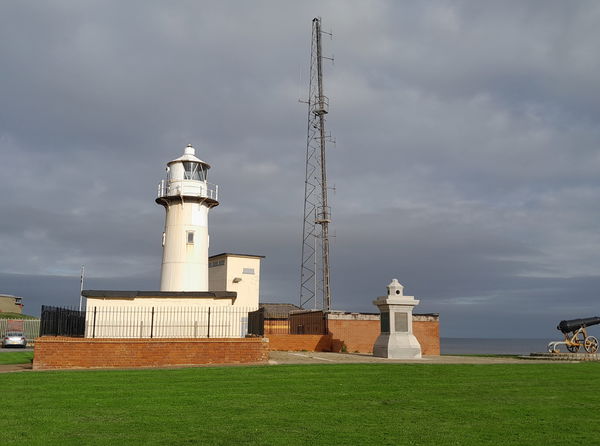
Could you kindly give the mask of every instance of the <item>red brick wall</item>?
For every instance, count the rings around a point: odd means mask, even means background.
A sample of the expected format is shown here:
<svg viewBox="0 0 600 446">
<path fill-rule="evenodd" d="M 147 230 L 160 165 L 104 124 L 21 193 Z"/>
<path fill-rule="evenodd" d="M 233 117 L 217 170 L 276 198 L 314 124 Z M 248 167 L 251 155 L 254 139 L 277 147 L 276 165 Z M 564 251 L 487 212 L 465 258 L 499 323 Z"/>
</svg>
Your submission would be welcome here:
<svg viewBox="0 0 600 446">
<path fill-rule="evenodd" d="M 439 319 L 435 321 L 413 321 L 413 333 L 421 345 L 422 355 L 440 355 Z"/>
<path fill-rule="evenodd" d="M 310 335 L 288 334 L 267 334 L 265 335 L 269 340 L 269 349 L 277 351 L 331 351 L 331 335 Z"/>
<path fill-rule="evenodd" d="M 268 342 L 262 338 L 190 339 L 102 339 L 47 337 L 41 337 L 35 341 L 33 369 L 105 368 L 166 367 L 171 366 L 188 365 L 267 362 L 268 358 Z"/>
<path fill-rule="evenodd" d="M 346 352 L 372 353 L 373 346 L 380 333 L 380 324 L 379 320 L 366 320 L 330 319 L 328 322 L 328 327 L 332 337 L 332 351 L 342 351 L 342 345 L 346 345 Z M 413 333 L 421 345 L 422 355 L 440 355 L 439 325 L 439 321 L 413 321 Z"/>
<path fill-rule="evenodd" d="M 380 320 L 363 320 L 329 319 L 328 324 L 330 335 L 264 334 L 269 340 L 269 349 L 277 351 L 330 351 L 339 352 L 343 350 L 342 344 L 347 352 L 372 353 L 373 346 L 380 333 Z M 440 355 L 439 321 L 413 321 L 413 332 L 420 344 L 423 355 Z"/>
<path fill-rule="evenodd" d="M 338 352 L 343 351 L 344 344 L 346 352 L 372 353 L 374 343 L 380 333 L 380 324 L 379 320 L 338 320 L 330 319 L 328 322 L 328 328 L 332 336 L 332 351 Z"/>
</svg>

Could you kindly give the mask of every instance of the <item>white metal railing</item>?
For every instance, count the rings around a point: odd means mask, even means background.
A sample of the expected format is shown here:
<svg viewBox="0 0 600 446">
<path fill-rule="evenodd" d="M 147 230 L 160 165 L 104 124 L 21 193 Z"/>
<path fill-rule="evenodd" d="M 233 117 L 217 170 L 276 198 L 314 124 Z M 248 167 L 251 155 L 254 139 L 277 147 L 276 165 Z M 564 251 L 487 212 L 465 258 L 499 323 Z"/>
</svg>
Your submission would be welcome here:
<svg viewBox="0 0 600 446">
<path fill-rule="evenodd" d="M 248 333 L 248 313 L 256 310 L 256 307 L 204 306 L 173 307 L 156 305 L 151 306 L 93 307 L 88 307 L 86 311 L 86 320 L 85 337 L 92 338 L 244 338 Z"/>
<path fill-rule="evenodd" d="M 158 184 L 157 197 L 160 198 L 170 196 L 192 196 L 212 199 L 218 202 L 218 185 L 206 182 L 194 180 L 163 180 Z"/>
</svg>

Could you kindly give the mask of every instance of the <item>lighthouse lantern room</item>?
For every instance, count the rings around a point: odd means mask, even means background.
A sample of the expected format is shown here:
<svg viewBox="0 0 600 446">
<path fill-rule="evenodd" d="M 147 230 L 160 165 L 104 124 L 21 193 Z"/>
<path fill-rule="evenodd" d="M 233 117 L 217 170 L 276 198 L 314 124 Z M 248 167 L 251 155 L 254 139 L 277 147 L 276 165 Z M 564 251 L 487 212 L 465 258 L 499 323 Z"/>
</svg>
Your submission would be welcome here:
<svg viewBox="0 0 600 446">
<path fill-rule="evenodd" d="M 218 205 L 218 186 L 207 183 L 207 173 L 211 166 L 195 156 L 195 149 L 188 144 L 182 156 L 167 163 L 167 178 L 159 183 L 156 202 L 164 207 L 166 212 L 164 233 L 162 237 L 163 253 L 161 273 L 160 291 L 209 291 L 208 273 L 208 252 L 209 246 L 208 223 L 208 211 Z"/>
</svg>

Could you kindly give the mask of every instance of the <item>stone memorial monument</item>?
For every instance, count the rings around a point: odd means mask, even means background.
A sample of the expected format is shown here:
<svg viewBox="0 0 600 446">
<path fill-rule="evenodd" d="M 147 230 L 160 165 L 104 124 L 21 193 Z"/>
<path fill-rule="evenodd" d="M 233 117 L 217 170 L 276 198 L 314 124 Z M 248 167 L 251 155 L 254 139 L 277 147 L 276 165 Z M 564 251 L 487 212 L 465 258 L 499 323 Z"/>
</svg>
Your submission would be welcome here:
<svg viewBox="0 0 600 446">
<path fill-rule="evenodd" d="M 413 307 L 419 304 L 419 300 L 415 300 L 413 296 L 403 296 L 403 287 L 395 278 L 387 287 L 388 294 L 377 298 L 373 302 L 379 309 L 381 313 L 380 322 L 381 325 L 380 334 L 375 343 L 373 349 L 373 356 L 397 359 L 417 359 L 421 358 L 421 347 L 412 330 L 412 317 Z"/>
</svg>

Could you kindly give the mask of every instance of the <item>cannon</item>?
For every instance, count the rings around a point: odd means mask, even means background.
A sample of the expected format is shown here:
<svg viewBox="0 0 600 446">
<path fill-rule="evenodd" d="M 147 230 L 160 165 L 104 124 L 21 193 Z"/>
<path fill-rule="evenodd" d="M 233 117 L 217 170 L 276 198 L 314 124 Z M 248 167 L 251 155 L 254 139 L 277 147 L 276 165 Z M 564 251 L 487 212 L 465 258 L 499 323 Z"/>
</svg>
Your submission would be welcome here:
<svg viewBox="0 0 600 446">
<path fill-rule="evenodd" d="M 600 324 L 600 317 L 591 317 L 582 319 L 564 320 L 559 322 L 557 329 L 563 333 L 564 337 L 564 341 L 553 341 L 548 344 L 548 351 L 551 353 L 559 353 L 558 345 L 565 345 L 568 351 L 572 353 L 577 353 L 582 345 L 586 352 L 592 354 L 597 352 L 599 344 L 596 337 L 587 335 L 586 327 Z"/>
</svg>

